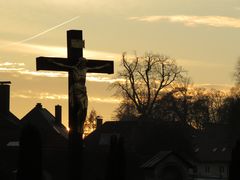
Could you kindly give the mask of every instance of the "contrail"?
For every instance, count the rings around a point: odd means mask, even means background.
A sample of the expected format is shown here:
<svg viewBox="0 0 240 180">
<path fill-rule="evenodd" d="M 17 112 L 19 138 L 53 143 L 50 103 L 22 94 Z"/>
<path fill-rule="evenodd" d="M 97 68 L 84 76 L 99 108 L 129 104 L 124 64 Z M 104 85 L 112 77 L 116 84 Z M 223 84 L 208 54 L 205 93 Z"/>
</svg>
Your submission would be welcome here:
<svg viewBox="0 0 240 180">
<path fill-rule="evenodd" d="M 60 27 L 73 21 L 79 18 L 79 16 L 77 16 L 75 17 L 70 19 L 62 23 L 48 29 L 44 31 L 30 37 L 20 41 L 8 44 L 9 45 L 1 46 L 0 48 L 2 48 L 9 47 L 9 46 L 21 44 L 34 39 L 47 33 Z"/>
</svg>

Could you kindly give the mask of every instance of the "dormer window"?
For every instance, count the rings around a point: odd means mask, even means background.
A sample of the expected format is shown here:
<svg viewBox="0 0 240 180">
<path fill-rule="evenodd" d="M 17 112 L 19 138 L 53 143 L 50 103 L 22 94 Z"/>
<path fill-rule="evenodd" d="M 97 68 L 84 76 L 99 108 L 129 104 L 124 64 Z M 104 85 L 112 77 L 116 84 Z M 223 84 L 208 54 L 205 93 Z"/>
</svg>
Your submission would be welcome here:
<svg viewBox="0 0 240 180">
<path fill-rule="evenodd" d="M 212 152 L 216 152 L 217 150 L 217 148 L 213 148 L 212 151 Z"/>
<path fill-rule="evenodd" d="M 199 148 L 195 148 L 194 152 L 197 153 L 195 152 L 199 152 Z"/>
<path fill-rule="evenodd" d="M 210 173 L 210 167 L 208 166 L 205 167 L 205 172 L 208 173 Z"/>
<path fill-rule="evenodd" d="M 224 173 L 224 167 L 222 166 L 219 167 L 219 172 L 222 173 Z"/>
<path fill-rule="evenodd" d="M 220 150 L 223 152 L 227 151 L 226 150 L 226 147 L 224 147 Z"/>
</svg>

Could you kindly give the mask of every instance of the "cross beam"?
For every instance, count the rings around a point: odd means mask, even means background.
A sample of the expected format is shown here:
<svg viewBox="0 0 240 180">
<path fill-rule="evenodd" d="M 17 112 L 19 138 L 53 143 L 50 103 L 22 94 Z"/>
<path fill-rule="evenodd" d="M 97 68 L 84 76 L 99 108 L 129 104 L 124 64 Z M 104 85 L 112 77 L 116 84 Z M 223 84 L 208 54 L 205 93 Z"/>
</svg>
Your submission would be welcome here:
<svg viewBox="0 0 240 180">
<path fill-rule="evenodd" d="M 69 65 L 73 64 L 69 62 L 67 58 L 48 57 L 37 57 L 36 60 L 37 68 L 36 66 L 37 71 L 39 70 L 43 70 L 62 71 L 68 71 L 68 69 L 66 68 L 57 66 L 53 63 L 49 63 L 49 61 L 51 62 L 60 63 L 64 65 Z M 113 70 L 114 64 L 113 66 L 113 61 L 105 60 L 101 60 L 87 59 L 87 67 L 89 67 L 88 71 L 86 72 L 91 73 L 102 73 L 113 74 L 114 72 L 114 68 Z M 109 64 L 109 66 L 108 67 L 104 67 L 100 69 L 94 69 L 94 67 L 104 66 L 105 64 Z M 47 66 L 45 65 L 48 64 Z"/>
</svg>

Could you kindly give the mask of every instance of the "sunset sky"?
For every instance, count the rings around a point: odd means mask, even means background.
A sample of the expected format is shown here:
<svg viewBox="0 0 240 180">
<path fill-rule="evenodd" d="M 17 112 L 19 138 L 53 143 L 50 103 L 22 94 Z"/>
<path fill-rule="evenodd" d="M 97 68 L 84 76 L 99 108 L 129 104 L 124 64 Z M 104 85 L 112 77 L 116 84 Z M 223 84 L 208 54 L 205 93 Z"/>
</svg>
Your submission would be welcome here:
<svg viewBox="0 0 240 180">
<path fill-rule="evenodd" d="M 119 1 L 109 0 L 70 0 L 66 1 L 60 0 L 40 0 L 36 1 L 24 0 L 0 0 L 0 20 L 1 24 L 0 35 L 0 80 L 8 80 L 12 81 L 11 90 L 11 111 L 21 119 L 28 112 L 39 102 L 53 113 L 54 105 L 59 104 L 63 106 L 64 123 L 67 124 L 67 79 L 65 73 L 35 72 L 35 58 L 39 56 L 49 56 L 66 57 L 66 31 L 72 29 L 83 30 L 85 44 L 84 57 L 89 58 L 114 60 L 116 72 L 119 68 L 119 64 L 123 51 L 131 54 L 136 51 L 139 56 L 147 52 L 151 52 L 168 55 L 176 59 L 177 63 L 185 68 L 195 84 L 201 86 L 223 88 L 231 87 L 234 82 L 232 76 L 235 64 L 240 54 L 240 0 L 234 0 L 123 0 Z M 116 79 L 115 75 L 100 75 L 89 74 L 87 84 L 89 99 L 89 110 L 94 109 L 106 120 L 112 119 L 113 112 L 119 102 L 113 95 L 114 91 L 107 88 Z"/>
</svg>

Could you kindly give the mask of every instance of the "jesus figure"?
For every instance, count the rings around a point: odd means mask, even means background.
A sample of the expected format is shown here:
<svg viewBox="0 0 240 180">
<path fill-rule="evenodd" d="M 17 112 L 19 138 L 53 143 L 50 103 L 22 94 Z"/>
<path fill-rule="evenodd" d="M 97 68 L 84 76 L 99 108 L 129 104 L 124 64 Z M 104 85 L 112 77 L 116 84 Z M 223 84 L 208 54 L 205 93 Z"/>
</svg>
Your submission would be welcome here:
<svg viewBox="0 0 240 180">
<path fill-rule="evenodd" d="M 102 66 L 91 68 L 87 67 L 87 60 L 84 58 L 80 58 L 76 64 L 72 66 L 50 61 L 48 62 L 56 65 L 58 65 L 57 66 L 66 68 L 69 72 L 72 72 L 73 81 L 70 85 L 70 99 L 69 99 L 71 107 L 77 111 L 77 123 L 78 129 L 76 130 L 82 134 L 83 134 L 83 128 L 87 113 L 88 101 L 88 100 L 85 82 L 86 84 L 86 75 L 88 70 L 101 69 L 110 66 L 110 64 L 107 64 Z"/>
</svg>

